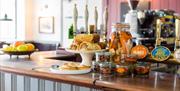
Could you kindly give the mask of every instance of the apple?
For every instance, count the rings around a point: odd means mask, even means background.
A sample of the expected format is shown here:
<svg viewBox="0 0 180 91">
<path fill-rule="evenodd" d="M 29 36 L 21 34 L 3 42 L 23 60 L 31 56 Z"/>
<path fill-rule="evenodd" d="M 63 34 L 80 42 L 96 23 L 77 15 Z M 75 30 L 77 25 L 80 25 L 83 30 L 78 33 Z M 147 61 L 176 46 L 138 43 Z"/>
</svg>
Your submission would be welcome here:
<svg viewBox="0 0 180 91">
<path fill-rule="evenodd" d="M 28 46 L 24 44 L 23 45 L 19 45 L 17 48 L 17 51 L 28 51 Z"/>
</svg>

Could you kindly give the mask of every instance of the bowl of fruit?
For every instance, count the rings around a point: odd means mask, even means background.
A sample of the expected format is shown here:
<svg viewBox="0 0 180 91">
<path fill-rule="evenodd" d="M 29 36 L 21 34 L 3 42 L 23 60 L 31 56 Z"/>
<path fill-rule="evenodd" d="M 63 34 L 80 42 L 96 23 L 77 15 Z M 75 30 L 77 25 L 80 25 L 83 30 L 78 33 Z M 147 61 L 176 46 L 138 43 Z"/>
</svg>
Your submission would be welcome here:
<svg viewBox="0 0 180 91">
<path fill-rule="evenodd" d="M 10 57 L 13 55 L 17 55 L 17 57 L 20 55 L 28 55 L 30 57 L 31 54 L 37 50 L 37 48 L 36 50 L 34 45 L 30 43 L 26 43 L 21 41 L 17 41 L 9 45 L 4 45 L 2 51 L 6 54 L 10 55 Z"/>
</svg>

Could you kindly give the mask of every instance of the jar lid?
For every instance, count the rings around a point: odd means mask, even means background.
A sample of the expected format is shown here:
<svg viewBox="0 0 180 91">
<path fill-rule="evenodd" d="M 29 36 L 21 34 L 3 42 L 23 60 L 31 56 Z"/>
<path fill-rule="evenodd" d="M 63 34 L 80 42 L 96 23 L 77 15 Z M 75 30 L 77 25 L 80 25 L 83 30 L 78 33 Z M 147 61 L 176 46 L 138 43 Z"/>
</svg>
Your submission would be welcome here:
<svg viewBox="0 0 180 91">
<path fill-rule="evenodd" d="M 102 52 L 97 52 L 94 54 L 99 55 L 104 55 L 104 53 Z"/>
<path fill-rule="evenodd" d="M 116 68 L 120 68 L 118 67 L 124 68 L 128 68 L 128 66 L 126 65 L 116 65 Z"/>
<path fill-rule="evenodd" d="M 113 53 L 109 52 L 105 52 L 104 55 L 111 55 Z"/>
<path fill-rule="evenodd" d="M 104 62 L 99 64 L 101 68 L 102 67 L 110 67 L 111 65 L 111 63 L 109 62 Z"/>
</svg>

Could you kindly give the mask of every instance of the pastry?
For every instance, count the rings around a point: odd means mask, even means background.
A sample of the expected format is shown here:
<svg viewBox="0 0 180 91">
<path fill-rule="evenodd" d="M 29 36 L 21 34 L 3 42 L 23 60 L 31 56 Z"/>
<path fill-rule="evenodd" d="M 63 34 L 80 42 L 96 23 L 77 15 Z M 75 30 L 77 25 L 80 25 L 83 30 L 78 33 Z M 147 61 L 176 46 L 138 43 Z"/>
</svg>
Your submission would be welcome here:
<svg viewBox="0 0 180 91">
<path fill-rule="evenodd" d="M 77 36 L 73 39 L 77 42 L 85 42 L 98 43 L 100 40 L 100 36 L 97 34 L 80 34 L 76 35 Z"/>
<path fill-rule="evenodd" d="M 60 67 L 61 70 L 80 70 L 89 69 L 90 67 L 91 66 L 80 65 L 79 63 L 75 63 L 71 62 L 69 63 L 65 63 L 61 66 Z"/>
<path fill-rule="evenodd" d="M 78 48 L 78 50 L 84 51 L 95 50 L 101 50 L 101 47 L 96 43 L 83 42 L 83 44 L 82 42 Z"/>
<path fill-rule="evenodd" d="M 79 70 L 89 69 L 90 67 L 91 66 L 80 65 L 76 67 L 78 67 L 78 71 Z"/>
</svg>

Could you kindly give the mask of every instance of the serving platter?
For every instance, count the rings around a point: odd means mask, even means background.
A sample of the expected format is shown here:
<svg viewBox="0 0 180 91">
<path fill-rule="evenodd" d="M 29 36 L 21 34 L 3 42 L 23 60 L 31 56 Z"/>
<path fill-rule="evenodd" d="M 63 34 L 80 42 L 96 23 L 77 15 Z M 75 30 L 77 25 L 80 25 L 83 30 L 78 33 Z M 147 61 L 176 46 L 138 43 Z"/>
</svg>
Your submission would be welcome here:
<svg viewBox="0 0 180 91">
<path fill-rule="evenodd" d="M 54 68 L 52 68 L 51 66 L 50 71 L 57 74 L 85 74 L 90 72 L 91 70 L 91 68 L 82 70 L 65 70 Z"/>
<path fill-rule="evenodd" d="M 10 57 L 11 59 L 12 55 L 16 55 L 18 59 L 18 56 L 23 55 L 28 55 L 30 59 L 30 55 L 37 50 L 32 50 L 34 51 L 3 51 L 4 54 L 8 54 Z"/>
</svg>

